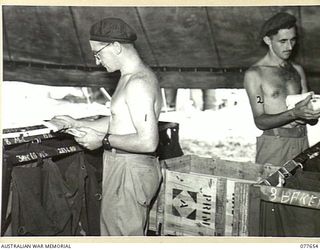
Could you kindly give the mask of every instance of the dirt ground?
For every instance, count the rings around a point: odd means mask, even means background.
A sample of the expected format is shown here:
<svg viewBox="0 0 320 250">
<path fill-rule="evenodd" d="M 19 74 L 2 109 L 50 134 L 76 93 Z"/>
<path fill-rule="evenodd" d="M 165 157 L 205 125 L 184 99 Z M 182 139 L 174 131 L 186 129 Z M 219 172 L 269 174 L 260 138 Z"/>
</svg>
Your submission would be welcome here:
<svg viewBox="0 0 320 250">
<path fill-rule="evenodd" d="M 234 106 L 215 111 L 194 111 L 190 113 L 182 112 L 165 113 L 161 115 L 161 119 L 166 121 L 179 122 L 179 140 L 184 154 L 194 154 L 203 157 L 216 157 L 236 161 L 250 161 L 254 162 L 255 154 L 255 146 L 256 136 L 259 135 L 259 131 L 255 127 L 250 113 L 242 111 L 240 106 Z"/>
</svg>

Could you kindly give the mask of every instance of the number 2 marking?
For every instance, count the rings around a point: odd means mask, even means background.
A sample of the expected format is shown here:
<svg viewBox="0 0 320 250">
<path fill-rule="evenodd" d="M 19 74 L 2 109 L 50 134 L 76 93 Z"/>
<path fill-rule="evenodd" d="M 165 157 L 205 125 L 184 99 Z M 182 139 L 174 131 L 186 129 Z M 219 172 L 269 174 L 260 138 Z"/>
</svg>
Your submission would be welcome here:
<svg viewBox="0 0 320 250">
<path fill-rule="evenodd" d="M 257 96 L 257 103 L 263 103 L 263 101 L 261 96 Z"/>
</svg>

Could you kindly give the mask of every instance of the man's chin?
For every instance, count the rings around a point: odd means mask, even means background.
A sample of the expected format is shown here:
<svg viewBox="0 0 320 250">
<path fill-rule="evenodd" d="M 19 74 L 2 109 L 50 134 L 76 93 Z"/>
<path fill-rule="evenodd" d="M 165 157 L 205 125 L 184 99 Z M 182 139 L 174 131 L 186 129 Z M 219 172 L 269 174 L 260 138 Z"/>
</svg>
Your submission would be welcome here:
<svg viewBox="0 0 320 250">
<path fill-rule="evenodd" d="M 283 55 L 283 59 L 289 59 L 292 53 L 290 52 L 285 52 Z"/>
</svg>

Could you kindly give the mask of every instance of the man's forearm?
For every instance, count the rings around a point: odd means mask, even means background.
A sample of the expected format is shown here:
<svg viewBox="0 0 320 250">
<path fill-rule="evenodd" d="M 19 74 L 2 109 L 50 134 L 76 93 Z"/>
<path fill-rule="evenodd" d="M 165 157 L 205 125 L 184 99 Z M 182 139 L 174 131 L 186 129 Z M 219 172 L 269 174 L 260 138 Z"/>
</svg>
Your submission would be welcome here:
<svg viewBox="0 0 320 250">
<path fill-rule="evenodd" d="M 264 114 L 254 118 L 256 126 L 260 129 L 263 130 L 271 129 L 283 126 L 292 122 L 296 119 L 294 115 L 293 110 L 289 110 L 278 114 Z"/>
<path fill-rule="evenodd" d="M 109 138 L 110 143 L 112 147 L 120 149 L 131 152 L 135 152 L 139 153 L 144 152 L 153 152 L 156 150 L 159 140 L 158 135 L 148 136 L 140 136 L 137 134 L 128 134 L 126 135 L 110 135 Z"/>
<path fill-rule="evenodd" d="M 108 115 L 107 117 L 103 117 L 99 119 L 95 120 L 91 120 L 81 119 L 77 120 L 77 121 L 75 125 L 77 127 L 87 127 L 91 128 L 100 132 L 107 133 L 109 128 L 109 122 L 110 118 Z"/>
</svg>

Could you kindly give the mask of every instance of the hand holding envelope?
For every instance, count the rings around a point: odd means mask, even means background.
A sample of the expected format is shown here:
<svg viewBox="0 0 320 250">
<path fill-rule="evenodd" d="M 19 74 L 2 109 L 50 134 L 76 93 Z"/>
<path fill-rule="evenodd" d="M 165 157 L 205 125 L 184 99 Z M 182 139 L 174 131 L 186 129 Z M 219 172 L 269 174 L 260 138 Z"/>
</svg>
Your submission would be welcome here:
<svg viewBox="0 0 320 250">
<path fill-rule="evenodd" d="M 303 94 L 292 95 L 288 95 L 286 99 L 286 105 L 288 109 L 290 109 L 294 108 L 296 104 L 308 97 L 310 95 L 312 95 L 312 97 L 309 103 L 308 104 L 308 108 L 315 111 L 320 110 L 320 95 L 314 94 L 313 90 L 312 92 L 303 93 Z"/>
</svg>

